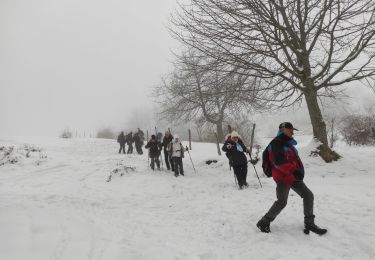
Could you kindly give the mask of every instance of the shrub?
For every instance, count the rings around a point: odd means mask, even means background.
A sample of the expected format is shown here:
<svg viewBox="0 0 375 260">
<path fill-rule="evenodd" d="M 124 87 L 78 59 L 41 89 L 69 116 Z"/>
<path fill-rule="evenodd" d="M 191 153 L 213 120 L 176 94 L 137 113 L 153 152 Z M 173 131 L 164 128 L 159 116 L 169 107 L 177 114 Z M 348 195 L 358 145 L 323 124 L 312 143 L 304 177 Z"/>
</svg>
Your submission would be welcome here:
<svg viewBox="0 0 375 260">
<path fill-rule="evenodd" d="M 104 129 L 100 129 L 97 133 L 96 138 L 111 139 L 116 139 L 116 134 L 109 128 L 102 128 Z"/>
<path fill-rule="evenodd" d="M 60 138 L 72 138 L 72 132 L 68 129 L 67 129 L 63 130 L 64 131 L 60 134 Z"/>
<path fill-rule="evenodd" d="M 367 115 L 349 115 L 343 118 L 340 129 L 340 132 L 346 142 L 350 145 L 375 145 L 375 114 L 372 113 Z"/>
</svg>

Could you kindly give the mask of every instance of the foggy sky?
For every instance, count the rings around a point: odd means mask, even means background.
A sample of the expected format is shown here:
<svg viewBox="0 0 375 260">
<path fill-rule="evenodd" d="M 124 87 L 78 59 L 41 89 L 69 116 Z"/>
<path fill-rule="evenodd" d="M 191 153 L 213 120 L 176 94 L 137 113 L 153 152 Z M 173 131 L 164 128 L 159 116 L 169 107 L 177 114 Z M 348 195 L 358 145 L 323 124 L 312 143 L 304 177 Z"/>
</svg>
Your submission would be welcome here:
<svg viewBox="0 0 375 260">
<path fill-rule="evenodd" d="M 138 127 L 143 118 L 151 119 L 144 114 L 151 113 L 153 104 L 150 95 L 151 89 L 160 82 L 160 77 L 172 70 L 170 63 L 172 56 L 170 50 L 176 50 L 178 43 L 173 40 L 166 29 L 170 14 L 177 6 L 175 0 L 12 0 L 0 0 L 0 135 L 58 135 L 68 126 L 70 130 L 94 134 L 100 127 L 110 127 L 120 130 Z M 375 105 L 375 93 L 354 83 L 355 88 L 350 89 L 348 102 L 355 105 L 354 112 L 359 111 L 362 105 Z M 275 115 L 276 122 L 293 120 L 294 113 L 286 112 L 284 116 Z M 303 119 L 309 122 L 306 111 Z M 135 125 L 127 125 L 129 119 Z M 138 114 L 142 117 L 137 120 Z"/>
<path fill-rule="evenodd" d="M 0 0 L 0 135 L 57 135 L 66 127 L 93 132 L 103 126 L 121 128 L 129 117 L 136 111 L 148 109 L 153 105 L 149 97 L 151 88 L 158 84 L 161 76 L 170 71 L 171 51 L 178 45 L 171 37 L 166 29 L 170 14 L 176 7 L 175 0 L 145 0 L 141 1 L 135 0 Z"/>
</svg>

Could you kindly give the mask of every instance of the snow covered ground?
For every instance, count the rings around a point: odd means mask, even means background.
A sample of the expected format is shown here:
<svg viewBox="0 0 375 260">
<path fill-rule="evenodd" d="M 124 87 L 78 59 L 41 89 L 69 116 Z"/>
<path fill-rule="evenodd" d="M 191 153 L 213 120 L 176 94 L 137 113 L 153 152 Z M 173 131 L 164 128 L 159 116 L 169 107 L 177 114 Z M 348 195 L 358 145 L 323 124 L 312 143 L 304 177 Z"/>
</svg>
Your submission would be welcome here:
<svg viewBox="0 0 375 260">
<path fill-rule="evenodd" d="M 275 200 L 274 181 L 261 175 L 260 162 L 256 166 L 263 185 L 261 189 L 252 168 L 249 164 L 248 180 L 250 187 L 244 190 L 237 189 L 225 155 L 218 156 L 215 144 L 193 143 L 191 154 L 198 173 L 194 173 L 187 153 L 184 160 L 185 176 L 176 178 L 168 171 L 151 171 L 147 164 L 147 155 L 117 155 L 118 146 L 116 141 L 93 139 L 23 138 L 0 137 L 0 147 L 14 147 L 12 154 L 17 158 L 17 163 L 0 165 L 0 259 L 8 260 L 43 259 L 95 260 L 104 259 L 291 259 L 375 259 L 375 148 L 338 146 L 337 150 L 344 158 L 337 162 L 329 164 L 324 163 L 318 158 L 308 157 L 310 137 L 296 136 L 306 171 L 305 181 L 315 195 L 316 224 L 329 229 L 328 234 L 321 237 L 314 234 L 306 235 L 302 232 L 303 226 L 302 200 L 292 191 L 287 206 L 271 226 L 272 234 L 260 233 L 255 224 Z M 114 174 L 110 182 L 106 182 L 110 172 L 125 166 L 134 166 L 137 170 Z M 219 162 L 206 166 L 206 159 L 215 159 Z M 24 144 L 35 148 L 28 154 Z"/>
</svg>

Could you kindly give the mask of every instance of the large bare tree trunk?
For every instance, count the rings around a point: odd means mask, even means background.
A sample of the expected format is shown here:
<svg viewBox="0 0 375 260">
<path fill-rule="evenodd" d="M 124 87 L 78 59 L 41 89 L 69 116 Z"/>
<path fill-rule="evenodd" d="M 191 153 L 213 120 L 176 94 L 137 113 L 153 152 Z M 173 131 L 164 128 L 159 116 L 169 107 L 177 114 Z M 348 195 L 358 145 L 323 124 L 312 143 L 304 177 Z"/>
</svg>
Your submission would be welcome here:
<svg viewBox="0 0 375 260">
<path fill-rule="evenodd" d="M 328 144 L 327 132 L 325 123 L 318 103 L 317 94 L 315 90 L 310 90 L 313 88 L 308 88 L 304 93 L 310 117 L 311 122 L 313 129 L 313 133 L 314 137 L 322 144 L 318 148 L 318 154 L 327 162 L 337 161 L 340 157 L 335 151 L 331 150 Z"/>
<path fill-rule="evenodd" d="M 218 137 L 218 139 L 220 142 L 223 141 L 224 137 L 224 133 L 222 124 L 224 123 L 222 121 L 218 121 L 215 123 L 216 125 L 217 132 L 216 130 Z"/>
</svg>

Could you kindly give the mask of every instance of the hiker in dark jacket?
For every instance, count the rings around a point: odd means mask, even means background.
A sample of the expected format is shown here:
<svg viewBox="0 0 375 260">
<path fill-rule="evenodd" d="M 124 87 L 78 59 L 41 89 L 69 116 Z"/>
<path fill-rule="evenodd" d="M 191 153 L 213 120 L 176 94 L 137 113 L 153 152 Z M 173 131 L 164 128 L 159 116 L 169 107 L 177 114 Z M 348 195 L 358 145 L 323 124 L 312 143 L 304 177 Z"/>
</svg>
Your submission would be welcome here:
<svg viewBox="0 0 375 260">
<path fill-rule="evenodd" d="M 128 135 L 127 133 L 125 140 L 126 138 L 126 142 L 128 146 L 127 154 L 132 154 L 133 152 L 133 135 L 131 131 Z"/>
<path fill-rule="evenodd" d="M 262 232 L 269 233 L 270 231 L 270 224 L 278 215 L 287 204 L 288 197 L 290 189 L 294 190 L 303 200 L 305 231 L 306 235 L 311 231 L 320 235 L 325 234 L 328 230 L 319 228 L 315 223 L 314 220 L 313 208 L 314 196 L 310 189 L 305 184 L 303 181 L 304 175 L 304 168 L 301 160 L 295 147 L 297 143 L 292 137 L 294 134 L 294 130 L 296 130 L 290 122 L 285 122 L 280 124 L 278 134 L 271 142 L 268 147 L 269 159 L 272 165 L 272 176 L 276 184 L 276 193 L 277 199 L 266 214 L 261 219 L 257 224 L 257 226 Z"/>
<path fill-rule="evenodd" d="M 143 137 L 142 139 L 138 132 L 136 132 L 133 136 L 133 142 L 134 140 L 136 150 L 138 154 L 143 154 L 143 152 L 142 147 L 144 143 L 143 142 Z"/>
<path fill-rule="evenodd" d="M 154 170 L 155 166 L 155 162 L 158 170 L 159 169 L 160 171 L 160 160 L 159 160 L 161 148 L 161 143 L 157 140 L 155 135 L 151 135 L 151 140 L 146 144 L 145 148 L 148 149 L 149 149 L 149 157 L 151 158 L 151 162 L 150 165 L 152 170 Z"/>
<path fill-rule="evenodd" d="M 117 140 L 117 141 L 120 145 L 119 153 L 121 153 L 122 150 L 125 155 L 125 142 L 126 144 L 125 138 L 123 130 L 118 137 Z"/>
<path fill-rule="evenodd" d="M 173 161 L 171 157 L 171 155 L 168 149 L 169 144 L 173 141 L 173 137 L 169 131 L 166 131 L 161 144 L 164 149 L 163 148 L 164 153 L 164 157 L 167 169 L 170 170 L 174 171 L 174 165 Z"/>
<path fill-rule="evenodd" d="M 136 129 L 138 130 L 137 133 L 139 137 L 142 142 L 143 145 L 144 140 L 145 142 L 144 132 L 139 128 Z"/>
<path fill-rule="evenodd" d="M 223 145 L 222 149 L 226 154 L 229 160 L 230 165 L 233 169 L 237 179 L 240 190 L 244 188 L 249 186 L 246 180 L 247 176 L 247 158 L 245 154 L 249 152 L 249 151 L 245 146 L 240 138 L 239 134 L 234 130 L 227 138 Z"/>
</svg>

